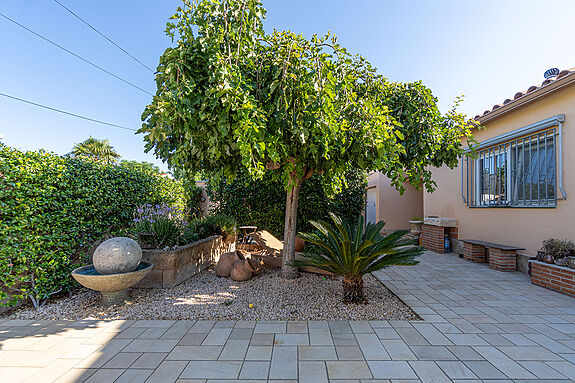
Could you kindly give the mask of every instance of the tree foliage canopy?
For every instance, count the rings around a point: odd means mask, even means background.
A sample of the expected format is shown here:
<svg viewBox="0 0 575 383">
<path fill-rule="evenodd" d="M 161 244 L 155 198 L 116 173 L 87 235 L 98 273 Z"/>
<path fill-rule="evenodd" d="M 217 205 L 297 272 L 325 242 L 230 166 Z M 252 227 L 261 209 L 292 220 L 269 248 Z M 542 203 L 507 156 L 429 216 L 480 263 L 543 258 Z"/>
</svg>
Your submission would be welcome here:
<svg viewBox="0 0 575 383">
<path fill-rule="evenodd" d="M 442 116 L 430 90 L 420 83 L 402 84 L 389 82 L 363 57 L 351 54 L 330 34 L 308 38 L 286 31 L 274 31 L 267 35 L 263 29 L 265 10 L 259 0 L 225 0 L 192 2 L 184 0 L 184 8 L 179 8 L 167 25 L 166 32 L 176 43 L 161 56 L 156 77 L 158 92 L 142 116 L 143 125 L 139 132 L 145 134 L 146 150 L 152 150 L 172 167 L 186 169 L 192 173 L 203 170 L 220 171 L 232 176 L 246 170 L 255 178 L 262 177 L 267 168 L 276 170 L 273 174 L 289 189 L 294 179 L 305 179 L 315 172 L 323 173 L 325 190 L 338 190 L 347 169 L 378 170 L 386 174 L 401 192 L 405 181 L 433 190 L 430 166 L 455 166 L 462 151 L 460 137 L 469 136 L 471 126 L 455 109 Z"/>
</svg>

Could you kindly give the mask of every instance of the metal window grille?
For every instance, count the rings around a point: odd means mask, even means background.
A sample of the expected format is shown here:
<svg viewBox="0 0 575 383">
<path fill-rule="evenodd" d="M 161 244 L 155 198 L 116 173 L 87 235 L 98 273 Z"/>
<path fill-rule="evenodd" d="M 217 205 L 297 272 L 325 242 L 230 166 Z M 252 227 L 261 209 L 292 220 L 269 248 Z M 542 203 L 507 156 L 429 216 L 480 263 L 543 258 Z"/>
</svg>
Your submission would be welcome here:
<svg viewBox="0 0 575 383">
<path fill-rule="evenodd" d="M 476 158 L 466 157 L 462 170 L 467 172 L 466 182 L 467 196 L 466 201 L 468 206 L 473 207 L 555 207 L 557 202 L 557 180 L 556 162 L 557 135 L 555 127 L 476 151 Z"/>
</svg>

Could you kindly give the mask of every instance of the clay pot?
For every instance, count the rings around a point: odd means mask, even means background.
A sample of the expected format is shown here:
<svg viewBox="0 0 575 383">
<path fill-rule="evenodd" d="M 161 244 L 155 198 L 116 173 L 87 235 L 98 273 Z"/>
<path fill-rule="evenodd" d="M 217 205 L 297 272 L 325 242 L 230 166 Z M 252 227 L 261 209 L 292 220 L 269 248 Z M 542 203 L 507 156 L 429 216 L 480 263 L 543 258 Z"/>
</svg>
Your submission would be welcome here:
<svg viewBox="0 0 575 383">
<path fill-rule="evenodd" d="M 295 238 L 295 242 L 294 247 L 296 252 L 302 252 L 305 246 L 305 242 L 304 240 L 297 236 Z"/>
<path fill-rule="evenodd" d="M 252 266 L 251 268 L 248 258 L 243 260 L 239 260 L 235 262 L 232 266 L 230 276 L 232 280 L 237 281 L 245 281 L 251 278 L 253 271 Z"/>
<path fill-rule="evenodd" d="M 246 258 L 246 259 L 250 265 L 253 271 L 252 272 L 253 275 L 256 276 L 260 274 L 263 268 L 263 263 L 260 259 L 259 261 L 256 259 L 250 258 Z"/>
<path fill-rule="evenodd" d="M 221 255 L 216 265 L 215 272 L 218 277 L 229 277 L 231 272 L 232 267 L 235 262 L 240 261 L 240 259 L 236 253 L 237 252 L 229 252 Z"/>
</svg>

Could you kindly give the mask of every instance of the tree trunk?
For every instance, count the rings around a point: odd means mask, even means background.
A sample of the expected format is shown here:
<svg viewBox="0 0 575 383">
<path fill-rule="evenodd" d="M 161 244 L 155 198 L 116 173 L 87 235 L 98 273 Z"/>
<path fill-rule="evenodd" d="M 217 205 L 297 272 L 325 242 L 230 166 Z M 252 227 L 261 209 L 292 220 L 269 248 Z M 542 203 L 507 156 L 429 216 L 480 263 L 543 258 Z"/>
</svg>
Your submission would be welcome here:
<svg viewBox="0 0 575 383">
<path fill-rule="evenodd" d="M 294 279 L 300 277 L 297 268 L 291 266 L 287 263 L 295 260 L 295 248 L 296 226 L 297 221 L 298 199 L 302 181 L 303 180 L 299 178 L 294 181 L 292 189 L 287 192 L 285 217 L 284 236 L 284 243 L 282 261 L 282 277 L 290 279 Z"/>
<path fill-rule="evenodd" d="M 343 301 L 346 303 L 366 303 L 367 301 L 364 296 L 363 289 L 363 282 L 362 275 L 349 275 L 343 277 Z"/>
</svg>

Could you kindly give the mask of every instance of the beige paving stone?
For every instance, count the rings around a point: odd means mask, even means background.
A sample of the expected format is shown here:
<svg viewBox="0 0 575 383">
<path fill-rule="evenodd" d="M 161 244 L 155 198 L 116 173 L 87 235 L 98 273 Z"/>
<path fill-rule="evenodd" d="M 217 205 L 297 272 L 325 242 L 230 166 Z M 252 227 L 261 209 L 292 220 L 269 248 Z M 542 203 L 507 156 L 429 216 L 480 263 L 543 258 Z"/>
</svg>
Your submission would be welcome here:
<svg viewBox="0 0 575 383">
<path fill-rule="evenodd" d="M 223 346 L 205 346 L 201 345 L 199 346 L 177 346 L 170 352 L 166 358 L 166 360 L 177 360 L 181 361 L 198 360 L 217 360 L 221 352 L 222 352 Z"/>
<path fill-rule="evenodd" d="M 158 367 L 146 381 L 146 383 L 172 383 L 176 381 L 181 375 L 188 364 L 187 362 L 183 361 L 163 361 Z"/>
<path fill-rule="evenodd" d="M 309 338 L 307 333 L 290 333 L 286 334 L 275 334 L 274 345 L 300 346 L 309 345 Z"/>
<path fill-rule="evenodd" d="M 86 378 L 85 383 L 96 383 L 113 382 L 123 374 L 125 370 L 123 369 L 99 369 L 87 379 Z"/>
<path fill-rule="evenodd" d="M 249 340 L 228 340 L 225 345 L 219 357 L 219 360 L 243 360 L 245 359 L 249 344 Z"/>
<path fill-rule="evenodd" d="M 328 377 L 326 367 L 324 362 L 314 361 L 299 361 L 299 383 L 328 383 Z"/>
<path fill-rule="evenodd" d="M 69 370 L 53 382 L 56 383 L 79 383 L 83 382 L 96 372 L 98 370 L 95 368 L 90 369 L 82 368 L 74 368 Z"/>
<path fill-rule="evenodd" d="M 293 346 L 274 346 L 272 353 L 271 366 L 269 376 L 270 379 L 297 379 L 298 375 L 298 364 L 297 347 Z"/>
<path fill-rule="evenodd" d="M 130 367 L 143 353 L 128 353 L 120 352 L 114 356 L 107 362 L 101 368 L 120 368 L 125 369 Z"/>
<path fill-rule="evenodd" d="M 224 345 L 226 342 L 232 331 L 232 328 L 213 328 L 208 334 L 201 345 Z"/>
<path fill-rule="evenodd" d="M 236 361 L 190 361 L 180 375 L 181 378 L 192 378 L 196 379 L 200 378 L 215 379 L 237 379 L 239 375 L 242 366 L 242 362 Z"/>
<path fill-rule="evenodd" d="M 113 382 L 116 383 L 136 383 L 145 382 L 155 370 L 137 369 L 127 369 L 118 379 Z"/>
<path fill-rule="evenodd" d="M 364 360 L 364 358 L 360 348 L 357 346 L 337 345 L 335 346 L 338 359 L 343 361 L 348 360 Z"/>
<path fill-rule="evenodd" d="M 77 366 L 79 368 L 99 368 L 101 367 L 116 354 L 124 349 L 132 340 L 126 339 L 113 339 L 105 345 L 95 352 L 86 358 L 81 361 Z"/>
<path fill-rule="evenodd" d="M 240 372 L 239 379 L 252 380 L 266 380 L 268 377 L 270 365 L 270 361 L 248 361 L 244 362 Z"/>
<path fill-rule="evenodd" d="M 369 379 L 373 377 L 371 372 L 366 362 L 364 361 L 327 361 L 326 364 L 329 379 Z"/>
<path fill-rule="evenodd" d="M 248 348 L 246 356 L 246 360 L 271 360 L 272 353 L 273 347 L 271 346 L 258 346 L 250 345 Z"/>
<path fill-rule="evenodd" d="M 299 361 L 319 361 L 334 360 L 338 360 L 336 351 L 334 346 L 299 346 L 298 351 Z"/>
<path fill-rule="evenodd" d="M 177 340 L 151 339 L 135 339 L 123 350 L 126 352 L 169 352 L 175 347 L 178 342 Z"/>
<path fill-rule="evenodd" d="M 143 353 L 131 366 L 131 368 L 142 369 L 153 369 L 157 368 L 166 357 L 169 353 Z"/>
<path fill-rule="evenodd" d="M 65 359 L 57 359 L 47 367 L 42 369 L 36 373 L 32 375 L 23 381 L 25 383 L 35 383 L 44 381 L 49 382 L 54 381 L 66 373 L 73 368 L 78 364 L 79 360 Z"/>
</svg>

